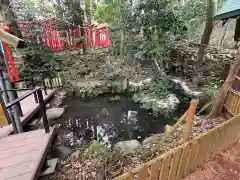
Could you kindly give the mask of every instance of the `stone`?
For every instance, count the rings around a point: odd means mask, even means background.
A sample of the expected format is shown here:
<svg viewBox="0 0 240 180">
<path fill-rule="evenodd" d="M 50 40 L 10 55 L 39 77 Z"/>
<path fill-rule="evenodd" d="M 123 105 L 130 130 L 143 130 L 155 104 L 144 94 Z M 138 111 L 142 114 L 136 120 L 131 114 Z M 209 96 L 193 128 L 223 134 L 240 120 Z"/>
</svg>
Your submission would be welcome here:
<svg viewBox="0 0 240 180">
<path fill-rule="evenodd" d="M 153 135 L 149 137 L 142 141 L 143 146 L 144 145 L 151 144 L 153 143 L 161 140 L 163 136 L 163 134 L 156 134 L 154 135 Z"/>
<path fill-rule="evenodd" d="M 67 158 L 71 153 L 72 155 L 72 149 L 68 147 L 62 145 L 57 147 L 56 147 L 53 152 L 53 156 L 62 160 L 68 159 Z"/>
<path fill-rule="evenodd" d="M 60 118 L 62 116 L 64 112 L 64 108 L 52 108 L 47 110 L 46 111 L 46 112 L 48 120 L 54 120 Z"/>
<path fill-rule="evenodd" d="M 46 169 L 42 172 L 41 172 L 40 176 L 43 176 L 48 175 L 54 173 L 54 171 L 55 171 L 58 160 L 58 158 L 54 158 L 56 159 L 50 159 L 46 161 L 46 163 L 47 169 Z"/>
<path fill-rule="evenodd" d="M 114 146 L 114 150 L 119 151 L 133 151 L 137 149 L 141 146 L 140 142 L 136 140 L 128 140 L 126 141 L 121 141 L 117 142 Z"/>
<path fill-rule="evenodd" d="M 181 80 L 177 79 L 173 79 L 174 83 L 175 83 L 174 87 L 175 91 L 177 91 L 176 93 L 180 95 L 185 96 L 189 98 L 198 98 L 204 93 L 197 91 L 191 90 L 187 84 L 187 83 Z"/>
<path fill-rule="evenodd" d="M 175 94 L 171 94 L 167 95 L 167 97 L 161 99 L 156 96 L 151 96 L 146 94 L 142 94 L 136 95 L 136 93 L 133 97 L 133 99 L 141 104 L 151 104 L 151 107 L 155 107 L 155 109 L 162 109 L 175 110 L 175 109 L 180 103 L 179 99 L 177 98 Z"/>
<path fill-rule="evenodd" d="M 89 149 L 88 147 L 87 151 L 94 154 L 95 153 L 103 153 L 107 151 L 107 149 L 105 145 L 95 140 L 93 140 L 90 144 Z"/>
<path fill-rule="evenodd" d="M 134 81 L 129 81 L 129 86 L 134 88 L 139 87 L 143 87 L 143 86 L 148 84 L 153 80 L 150 78 L 146 78 L 148 79 L 145 79 L 141 81 L 136 82 Z"/>
<path fill-rule="evenodd" d="M 115 96 L 108 97 L 110 98 L 108 99 L 110 102 L 115 101 L 120 101 L 121 98 L 119 98 L 121 97 L 117 95 Z"/>
<path fill-rule="evenodd" d="M 112 91 L 115 93 L 121 93 L 127 90 L 128 86 L 128 81 L 127 77 L 117 77 L 112 86 Z"/>
</svg>

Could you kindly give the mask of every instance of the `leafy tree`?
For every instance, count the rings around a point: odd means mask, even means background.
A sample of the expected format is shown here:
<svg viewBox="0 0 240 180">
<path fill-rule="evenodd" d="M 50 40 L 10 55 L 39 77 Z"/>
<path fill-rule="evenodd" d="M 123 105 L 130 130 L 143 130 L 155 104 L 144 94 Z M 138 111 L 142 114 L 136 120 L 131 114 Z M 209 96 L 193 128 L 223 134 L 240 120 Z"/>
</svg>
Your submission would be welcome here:
<svg viewBox="0 0 240 180">
<path fill-rule="evenodd" d="M 127 1 L 128 0 L 105 0 L 104 2 L 97 5 L 95 5 L 94 10 L 94 18 L 95 18 L 97 22 L 102 23 L 107 23 L 112 24 L 117 21 L 119 20 L 120 16 L 121 10 L 123 6 Z"/>
<path fill-rule="evenodd" d="M 157 0 L 149 0 L 147 1 L 142 1 L 137 4 L 135 4 L 133 9 L 130 4 L 125 4 L 125 5 L 121 12 L 121 17 L 119 25 L 125 32 L 133 32 L 133 37 L 139 35 L 143 36 L 140 38 L 136 38 L 132 41 L 127 40 L 125 41 L 127 51 L 132 49 L 134 56 L 138 59 L 153 60 L 159 72 L 163 74 L 164 68 L 167 62 L 164 62 L 163 57 L 166 51 L 167 47 L 171 41 L 181 38 L 185 33 L 187 29 L 186 24 L 180 14 L 171 4 L 168 0 L 159 1 Z"/>
</svg>

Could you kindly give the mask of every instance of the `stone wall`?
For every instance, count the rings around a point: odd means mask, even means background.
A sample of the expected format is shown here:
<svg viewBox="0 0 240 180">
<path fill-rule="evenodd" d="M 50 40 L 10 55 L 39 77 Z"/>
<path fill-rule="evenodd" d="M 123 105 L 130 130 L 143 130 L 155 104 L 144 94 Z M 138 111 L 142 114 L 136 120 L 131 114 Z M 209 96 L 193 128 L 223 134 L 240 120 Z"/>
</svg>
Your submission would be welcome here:
<svg viewBox="0 0 240 180">
<path fill-rule="evenodd" d="M 193 74 L 193 70 L 194 70 L 197 59 L 197 53 L 199 46 L 200 45 L 192 42 L 180 41 L 176 43 L 169 47 L 168 56 L 168 68 L 166 68 L 169 74 L 173 75 L 177 77 L 183 77 L 187 79 L 191 79 Z M 231 54 L 232 50 L 228 49 L 216 49 L 218 48 L 212 46 L 208 46 L 206 53 L 205 59 L 200 68 L 198 71 L 203 73 L 203 78 L 205 81 L 209 81 L 216 77 L 222 79 L 220 80 L 225 80 L 227 76 L 230 66 L 230 64 L 234 61 L 234 57 Z"/>
</svg>

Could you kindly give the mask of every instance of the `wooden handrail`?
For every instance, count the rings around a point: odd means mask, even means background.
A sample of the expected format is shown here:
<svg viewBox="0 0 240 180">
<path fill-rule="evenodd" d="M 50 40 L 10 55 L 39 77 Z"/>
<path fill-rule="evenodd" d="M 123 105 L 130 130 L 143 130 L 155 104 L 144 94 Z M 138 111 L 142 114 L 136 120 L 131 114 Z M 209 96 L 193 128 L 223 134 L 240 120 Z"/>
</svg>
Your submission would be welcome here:
<svg viewBox="0 0 240 180">
<path fill-rule="evenodd" d="M 32 91 L 27 93 L 20 97 L 8 103 L 5 107 L 6 109 L 10 108 L 24 99 L 28 97 L 33 94 L 35 94 L 37 96 L 40 106 L 40 111 L 43 118 L 43 122 L 46 134 L 50 132 L 49 127 L 49 126 L 46 113 L 45 103 L 43 97 L 41 88 L 38 88 L 33 90 Z M 15 132 L 19 133 L 22 132 L 22 128 L 20 120 L 20 115 L 17 111 L 17 114 L 14 114 L 14 119 L 12 123 L 13 123 L 14 131 Z"/>
<path fill-rule="evenodd" d="M 20 97 L 16 99 L 15 99 L 12 101 L 6 104 L 6 108 L 8 108 L 14 105 L 20 101 L 21 101 L 29 96 L 34 93 L 38 91 L 39 90 L 41 90 L 41 88 L 39 88 L 32 90 L 32 91 L 27 93 Z"/>
</svg>

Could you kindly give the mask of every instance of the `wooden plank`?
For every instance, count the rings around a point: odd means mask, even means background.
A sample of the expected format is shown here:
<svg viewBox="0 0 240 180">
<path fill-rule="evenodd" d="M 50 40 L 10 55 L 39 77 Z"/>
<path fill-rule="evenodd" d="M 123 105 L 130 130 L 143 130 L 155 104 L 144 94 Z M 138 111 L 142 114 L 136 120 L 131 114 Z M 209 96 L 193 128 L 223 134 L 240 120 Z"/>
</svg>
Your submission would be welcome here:
<svg viewBox="0 0 240 180">
<path fill-rule="evenodd" d="M 176 177 L 175 179 L 177 180 L 181 180 L 183 178 L 184 170 L 189 162 L 188 160 L 190 156 L 190 149 L 191 143 L 188 142 L 184 144 L 182 152 L 179 163 Z"/>
<path fill-rule="evenodd" d="M 166 154 L 165 158 L 164 156 L 163 159 L 160 175 L 159 180 L 167 180 L 169 176 L 170 165 L 171 165 L 172 154 Z"/>
<path fill-rule="evenodd" d="M 148 179 L 148 166 L 144 165 L 139 171 L 138 174 L 138 180 L 144 180 Z"/>
<path fill-rule="evenodd" d="M 160 166 L 161 160 L 153 160 L 155 161 L 151 163 L 150 172 L 150 180 L 157 180 L 159 177 L 160 170 Z"/>
<path fill-rule="evenodd" d="M 217 136 L 217 135 L 216 131 L 217 133 L 216 129 L 214 132 L 214 130 L 210 130 L 211 136 L 210 134 L 209 143 L 209 147 L 210 145 L 207 155 L 207 159 L 211 159 L 213 156 L 213 154 L 215 150 L 216 141 L 218 141 Z"/>
<path fill-rule="evenodd" d="M 182 152 L 182 148 L 178 148 L 177 150 L 173 152 L 173 156 L 172 158 L 171 165 L 170 169 L 169 176 L 168 180 L 174 180 L 176 179 L 177 171 L 178 171 L 178 167 L 180 159 Z"/>
<path fill-rule="evenodd" d="M 235 98 L 233 109 L 234 114 L 237 115 L 238 114 L 237 111 L 239 100 L 239 96 L 237 95 L 236 94 L 234 98 Z"/>
<path fill-rule="evenodd" d="M 183 177 L 187 177 L 190 173 L 196 170 L 197 166 L 197 164 L 193 162 L 197 162 L 195 160 L 197 159 L 198 151 L 199 151 L 199 147 L 197 139 L 194 139 L 190 142 L 191 146 L 190 144 L 190 149 L 189 154 L 187 159 L 185 168 L 184 169 Z"/>
<path fill-rule="evenodd" d="M 14 178 L 12 179 L 35 180 L 38 178 L 41 167 L 44 160 L 46 156 L 47 148 L 51 143 L 53 139 L 54 132 L 54 128 L 52 128 L 50 133 L 46 134 L 44 131 L 40 130 L 33 131 L 20 134 L 13 135 L 5 138 L 7 139 L 11 139 L 11 141 L 0 141 L 0 147 L 8 147 L 9 149 L 0 150 L 0 156 L 1 162 L 5 162 L 4 163 L 0 170 L 0 177 L 3 179 Z M 34 133 L 34 136 L 29 135 Z M 23 136 L 26 139 L 22 140 Z M 28 139 L 33 140 L 28 142 Z M 15 146 L 11 146 L 10 144 L 11 143 Z M 28 136 L 31 137 L 32 138 L 28 138 Z M 22 144 L 22 146 L 17 146 Z M 20 139 L 21 141 L 19 141 L 19 137 Z"/>
</svg>

